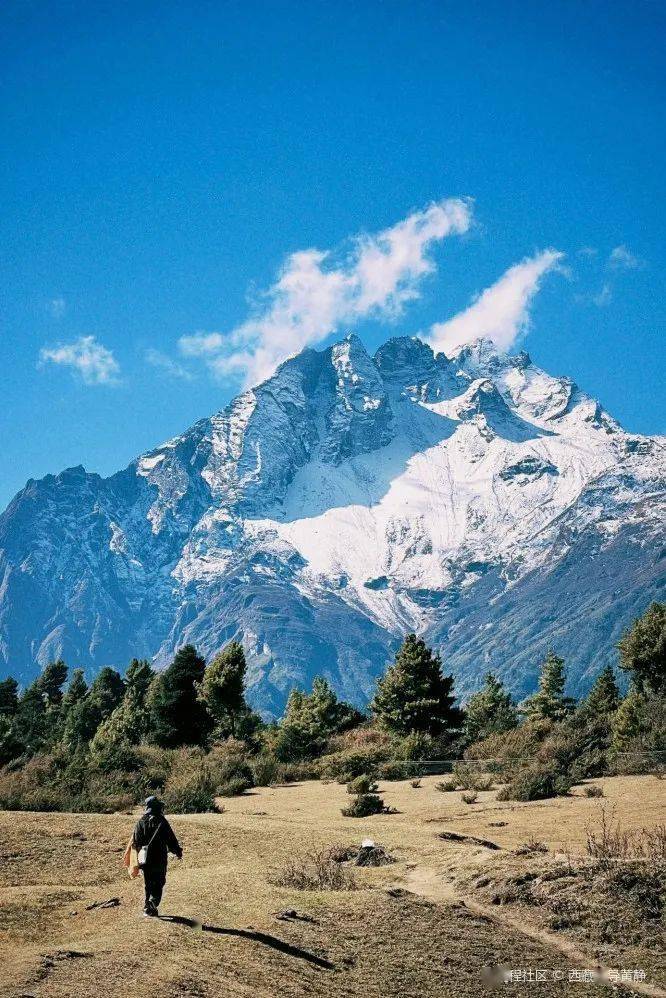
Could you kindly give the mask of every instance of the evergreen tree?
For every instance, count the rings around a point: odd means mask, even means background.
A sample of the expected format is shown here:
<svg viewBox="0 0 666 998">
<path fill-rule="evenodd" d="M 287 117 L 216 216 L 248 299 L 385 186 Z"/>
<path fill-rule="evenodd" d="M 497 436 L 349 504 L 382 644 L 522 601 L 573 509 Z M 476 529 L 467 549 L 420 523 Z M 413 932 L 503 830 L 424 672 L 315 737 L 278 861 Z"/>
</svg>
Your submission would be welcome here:
<svg viewBox="0 0 666 998">
<path fill-rule="evenodd" d="M 63 740 L 70 748 L 74 749 L 91 741 L 100 726 L 111 714 L 121 701 L 124 691 L 124 686 L 120 673 L 108 666 L 102 669 L 84 696 L 77 699 L 70 707 L 64 720 Z M 77 680 L 77 689 L 81 691 L 81 684 Z"/>
<path fill-rule="evenodd" d="M 454 706 L 453 677 L 442 674 L 440 657 L 427 647 L 424 642 L 413 634 L 408 634 L 396 655 L 394 663 L 379 682 L 371 709 L 382 725 L 388 729 L 402 735 L 421 732 L 435 736 L 447 730 L 460 728 L 464 716 L 461 710 Z"/>
<path fill-rule="evenodd" d="M 555 655 L 553 651 L 549 650 L 541 669 L 537 692 L 523 702 L 520 709 L 529 720 L 543 720 L 562 721 L 572 712 L 575 706 L 575 700 L 564 695 L 565 679 L 564 660 Z"/>
<path fill-rule="evenodd" d="M 88 691 L 88 687 L 84 677 L 83 670 L 80 668 L 73 670 L 69 685 L 63 697 L 61 704 L 63 720 L 67 717 L 73 707 L 85 697 Z"/>
<path fill-rule="evenodd" d="M 220 652 L 206 668 L 202 682 L 198 686 L 200 698 L 205 704 L 216 726 L 216 733 L 223 737 L 237 735 L 237 723 L 241 715 L 248 713 L 249 709 L 245 699 L 245 678 L 247 666 L 243 648 L 239 642 L 232 641 Z"/>
<path fill-rule="evenodd" d="M 57 740 L 59 730 L 60 712 L 63 695 L 62 689 L 67 677 L 67 668 L 64 662 L 58 660 L 47 665 L 43 671 L 25 691 L 19 699 L 13 729 L 16 737 L 22 744 L 28 754 L 33 755 L 43 750 Z"/>
<path fill-rule="evenodd" d="M 638 741 L 644 729 L 644 720 L 646 704 L 645 697 L 634 683 L 620 704 L 612 721 L 612 748 L 619 752 L 624 752 L 636 749 Z"/>
<path fill-rule="evenodd" d="M 150 717 L 147 699 L 149 690 L 155 675 L 149 663 L 145 660 L 133 659 L 126 673 L 124 683 L 124 695 L 122 701 L 99 726 L 91 744 L 91 751 L 96 754 L 113 752 L 117 754 L 121 745 L 137 745 L 148 734 Z"/>
<path fill-rule="evenodd" d="M 63 688 L 66 681 L 68 672 L 66 664 L 61 659 L 48 664 L 35 682 L 47 710 L 59 707 L 63 698 Z"/>
<path fill-rule="evenodd" d="M 659 695 L 666 695 L 666 604 L 653 602 L 641 617 L 635 620 L 633 624 L 623 635 L 618 645 L 621 668 L 631 673 L 633 681 L 640 691 L 651 691 Z"/>
<path fill-rule="evenodd" d="M 614 671 L 611 665 L 607 665 L 600 673 L 594 683 L 588 695 L 581 705 L 583 712 L 591 717 L 608 718 L 617 710 L 620 703 L 620 693 L 615 678 Z"/>
<path fill-rule="evenodd" d="M 18 736 L 15 719 L 12 718 L 5 714 L 0 714 L 0 767 L 19 757 L 24 752 L 25 747 Z"/>
<path fill-rule="evenodd" d="M 327 741 L 332 735 L 361 722 L 364 718 L 355 708 L 339 699 L 325 678 L 315 677 L 310 695 L 298 690 L 291 690 L 282 722 L 274 737 L 272 746 L 274 754 L 283 761 L 291 761 L 318 756 L 324 749 Z"/>
<path fill-rule="evenodd" d="M 501 681 L 496 678 L 492 672 L 488 672 L 485 677 L 485 683 L 483 688 L 471 696 L 465 708 L 465 727 L 467 738 L 473 742 L 487 738 L 492 734 L 504 732 L 518 727 L 518 714 L 516 705 Z"/>
<path fill-rule="evenodd" d="M 18 684 L 14 678 L 11 676 L 0 682 L 0 716 L 9 717 L 13 717 L 16 713 L 18 706 Z"/>
<path fill-rule="evenodd" d="M 212 720 L 205 706 L 198 698 L 197 687 L 204 680 L 205 662 L 192 645 L 186 645 L 178 651 L 171 665 L 153 681 L 150 688 L 149 703 L 152 741 L 163 747 L 175 747 L 185 745 L 204 745 L 212 728 Z"/>
</svg>

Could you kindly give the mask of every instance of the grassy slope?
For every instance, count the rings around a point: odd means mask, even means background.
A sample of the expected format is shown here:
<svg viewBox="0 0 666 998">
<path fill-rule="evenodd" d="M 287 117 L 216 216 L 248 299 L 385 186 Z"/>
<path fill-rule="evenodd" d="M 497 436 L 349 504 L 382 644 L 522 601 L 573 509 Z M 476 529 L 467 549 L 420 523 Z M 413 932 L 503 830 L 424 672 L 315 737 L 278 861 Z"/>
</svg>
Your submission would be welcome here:
<svg viewBox="0 0 666 998">
<path fill-rule="evenodd" d="M 555 851 L 582 852 L 585 823 L 597 814 L 600 802 L 579 796 L 531 804 L 495 803 L 495 792 L 482 793 L 474 806 L 462 804 L 459 793 L 441 795 L 435 789 L 436 778 L 427 778 L 418 790 L 405 783 L 383 784 L 384 798 L 401 813 L 359 820 L 342 818 L 340 808 L 348 799 L 342 786 L 314 783 L 259 790 L 226 802 L 224 815 L 175 816 L 171 821 L 185 848 L 184 862 L 173 862 L 161 911 L 226 930 L 243 930 L 245 935 L 205 931 L 182 924 L 140 919 L 141 882 L 130 882 L 120 864 L 133 815 L 0 814 L 0 995 L 63 998 L 97 996 L 120 998 L 199 996 L 356 996 L 390 998 L 483 995 L 480 972 L 487 965 L 550 968 L 571 966 L 571 961 L 539 939 L 528 939 L 514 927 L 491 921 L 456 902 L 454 895 L 479 870 L 518 868 L 526 861 L 505 852 L 534 835 Z M 343 894 L 294 892 L 268 884 L 269 871 L 294 849 L 317 844 L 357 844 L 368 834 L 395 852 L 400 862 L 390 867 L 358 871 L 359 891 Z M 599 781 L 626 828 L 663 822 L 666 785 L 652 777 L 623 777 Z M 511 984 L 511 994 L 530 996 L 608 993 L 597 984 Z M 442 842 L 436 832 L 446 829 L 493 839 L 504 849 L 500 852 Z M 613 953 L 612 966 L 657 969 L 654 954 L 634 949 Z M 275 912 L 293 907 L 314 921 L 277 921 Z M 113 897 L 121 899 L 118 907 L 85 911 L 86 905 Z M 541 912 L 527 910 L 520 915 L 538 925 Z M 594 965 L 594 949 L 584 939 L 579 941 Z M 394 886 L 410 889 L 410 893 L 386 893 Z"/>
</svg>

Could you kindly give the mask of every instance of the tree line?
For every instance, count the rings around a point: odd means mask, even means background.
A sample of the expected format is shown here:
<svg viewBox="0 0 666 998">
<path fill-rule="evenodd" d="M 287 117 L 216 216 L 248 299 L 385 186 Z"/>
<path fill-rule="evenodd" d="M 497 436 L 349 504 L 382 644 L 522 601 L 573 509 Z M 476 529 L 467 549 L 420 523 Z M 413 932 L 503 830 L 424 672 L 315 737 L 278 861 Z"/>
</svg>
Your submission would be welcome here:
<svg viewBox="0 0 666 998">
<path fill-rule="evenodd" d="M 537 692 L 518 704 L 495 674 L 487 672 L 481 688 L 461 707 L 456 700 L 453 677 L 444 675 L 441 658 L 414 634 L 408 634 L 378 685 L 367 713 L 339 699 L 325 677 L 315 678 L 311 691 L 292 690 L 281 721 L 266 723 L 248 705 L 246 691 L 247 664 L 242 646 L 233 640 L 208 665 L 191 644 L 180 649 L 167 669 L 156 673 L 147 660 L 133 659 L 124 675 L 105 666 L 89 686 L 79 668 L 69 678 L 66 664 L 52 661 L 23 692 L 11 676 L 0 683 L 0 765 L 15 789 L 19 773 L 33 759 L 47 759 L 57 775 L 73 771 L 71 785 L 84 786 L 88 774 L 135 773 L 148 770 L 149 746 L 167 753 L 185 749 L 196 751 L 197 766 L 214 749 L 218 760 L 235 753 L 235 768 L 224 763 L 225 780 L 239 789 L 277 772 L 276 767 L 320 762 L 305 775 L 339 776 L 334 767 L 339 764 L 351 778 L 390 764 L 394 761 L 457 757 L 516 758 L 554 744 L 553 752 L 593 775 L 608 765 L 609 754 L 663 751 L 666 696 L 666 604 L 653 603 L 619 641 L 619 667 L 630 676 L 629 689 L 623 696 L 610 663 L 597 676 L 587 696 L 578 702 L 566 695 L 565 662 L 551 651 L 542 663 Z M 0 771 L 0 805 L 3 799 Z"/>
</svg>

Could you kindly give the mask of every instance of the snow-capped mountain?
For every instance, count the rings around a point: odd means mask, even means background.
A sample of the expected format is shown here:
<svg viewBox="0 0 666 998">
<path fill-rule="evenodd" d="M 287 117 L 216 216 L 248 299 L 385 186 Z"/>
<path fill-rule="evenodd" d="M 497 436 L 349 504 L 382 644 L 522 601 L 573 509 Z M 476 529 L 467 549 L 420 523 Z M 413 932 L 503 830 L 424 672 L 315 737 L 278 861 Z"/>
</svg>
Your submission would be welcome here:
<svg viewBox="0 0 666 998">
<path fill-rule="evenodd" d="M 532 364 L 526 352 L 507 357 L 482 339 L 448 358 L 414 338 L 392 338 L 371 358 L 354 334 L 321 353 L 309 349 L 283 364 L 273 377 L 106 480 L 77 467 L 26 485 L 0 518 L 0 670 L 26 680 L 56 655 L 91 672 L 106 663 L 123 667 L 134 654 L 164 664 L 182 643 L 193 642 L 209 657 L 234 636 L 242 639 L 249 656 L 251 699 L 263 712 L 279 714 L 291 686 L 308 687 L 314 675 L 325 674 L 344 697 L 363 704 L 406 630 L 417 630 L 440 649 L 447 669 L 455 671 L 459 693 L 471 692 L 491 666 L 519 695 L 531 689 L 547 645 L 566 657 L 573 692 L 583 692 L 602 665 L 615 659 L 614 645 L 622 629 L 659 593 L 664 581 L 664 509 L 666 450 L 663 439 L 628 434 L 592 399 L 566 378 L 553 378 Z"/>
</svg>

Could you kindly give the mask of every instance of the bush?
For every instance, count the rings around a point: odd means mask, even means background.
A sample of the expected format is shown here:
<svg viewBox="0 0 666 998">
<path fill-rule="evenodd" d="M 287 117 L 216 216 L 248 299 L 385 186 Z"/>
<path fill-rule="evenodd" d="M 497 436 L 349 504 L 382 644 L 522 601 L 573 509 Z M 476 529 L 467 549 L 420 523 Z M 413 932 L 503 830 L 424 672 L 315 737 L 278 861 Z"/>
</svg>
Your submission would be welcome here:
<svg viewBox="0 0 666 998">
<path fill-rule="evenodd" d="M 529 855 L 549 852 L 546 844 L 532 836 L 532 837 L 519 845 L 515 851 L 517 855 Z"/>
<path fill-rule="evenodd" d="M 327 890 L 331 891 L 354 890 L 356 885 L 353 873 L 348 869 L 342 866 L 337 856 L 339 849 L 333 848 L 314 848 L 307 851 L 295 853 L 286 859 L 281 868 L 273 871 L 269 877 L 270 882 L 278 886 L 286 887 L 298 890 Z"/>
<path fill-rule="evenodd" d="M 604 792 L 602 788 L 596 785 L 589 785 L 584 787 L 583 792 L 586 797 L 591 798 L 599 798 L 604 796 Z"/>
<path fill-rule="evenodd" d="M 453 779 L 447 779 L 449 780 L 439 781 L 435 786 L 436 790 L 443 793 L 452 792 L 456 790 L 458 786 L 457 780 Z"/>
<path fill-rule="evenodd" d="M 363 794 L 359 794 L 351 804 L 347 807 L 342 809 L 342 815 L 350 817 L 367 817 L 375 814 L 386 813 L 386 808 L 383 799 L 376 794 L 372 793 L 367 793 Z"/>
<path fill-rule="evenodd" d="M 365 774 L 376 775 L 378 763 L 385 761 L 383 749 L 370 746 L 364 749 L 345 750 L 322 757 L 319 764 L 319 771 L 323 779 L 334 780 L 340 783 L 347 783 L 355 777 Z"/>
<path fill-rule="evenodd" d="M 478 792 L 468 792 L 462 794 L 461 798 L 463 802 L 469 805 L 476 803 L 478 799 Z"/>
<path fill-rule="evenodd" d="M 0 771 L 0 809 L 5 810 L 30 811 L 57 811 L 61 809 L 56 783 L 57 773 L 53 756 L 35 756 L 20 768 L 6 767 Z"/>
<path fill-rule="evenodd" d="M 567 795 L 571 787 L 571 782 L 568 777 L 552 768 L 530 767 L 518 773 L 508 785 L 502 789 L 497 796 L 498 800 L 532 801 Z"/>
<path fill-rule="evenodd" d="M 403 780 L 411 778 L 414 774 L 415 770 L 415 764 L 405 761 L 394 760 L 378 764 L 375 771 L 378 778 L 387 781 Z"/>
<path fill-rule="evenodd" d="M 452 777 L 456 782 L 456 786 L 464 790 L 483 791 L 492 789 L 493 782 L 490 774 L 484 772 L 477 766 L 467 763 L 460 762 L 455 764 L 452 771 Z"/>
<path fill-rule="evenodd" d="M 419 778 L 411 780 L 410 784 L 412 788 L 416 789 L 421 787 L 421 780 L 422 779 Z"/>
<path fill-rule="evenodd" d="M 517 771 L 524 760 L 534 758 L 539 747 L 552 729 L 552 723 L 547 721 L 529 721 L 512 730 L 496 733 L 481 741 L 473 744 L 466 749 L 464 754 L 465 760 L 488 760 L 487 770 L 511 775 Z"/>
<path fill-rule="evenodd" d="M 177 813 L 191 813 L 214 812 L 218 810 L 215 803 L 214 794 L 214 784 L 209 770 L 203 760 L 196 766 L 190 766 L 179 769 L 175 766 L 164 787 L 164 803 L 168 810 Z"/>
<path fill-rule="evenodd" d="M 233 797 L 242 795 L 254 785 L 242 776 L 237 776 L 229 779 L 217 785 L 215 791 L 218 796 L 227 797 Z"/>
<path fill-rule="evenodd" d="M 268 787 L 279 781 L 280 766 L 276 759 L 267 754 L 261 754 L 251 761 L 251 767 L 254 783 L 258 787 Z"/>
<path fill-rule="evenodd" d="M 347 794 L 375 794 L 378 788 L 376 783 L 366 773 L 350 781 L 347 786 Z"/>
<path fill-rule="evenodd" d="M 315 761 L 301 761 L 303 762 L 283 763 L 279 763 L 277 773 L 276 784 L 287 784 L 300 782 L 306 780 L 319 779 L 319 764 Z"/>
<path fill-rule="evenodd" d="M 214 792 L 221 796 L 235 796 L 254 786 L 254 777 L 249 761 L 249 756 L 246 744 L 231 738 L 225 742 L 214 745 L 206 758 L 206 765 L 210 774 Z"/>
</svg>

